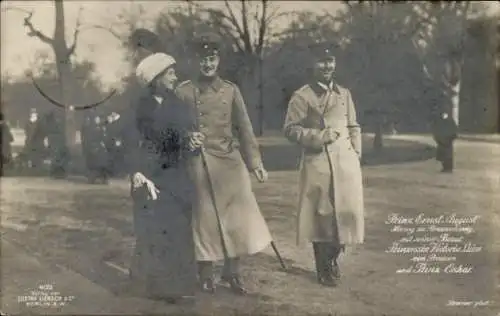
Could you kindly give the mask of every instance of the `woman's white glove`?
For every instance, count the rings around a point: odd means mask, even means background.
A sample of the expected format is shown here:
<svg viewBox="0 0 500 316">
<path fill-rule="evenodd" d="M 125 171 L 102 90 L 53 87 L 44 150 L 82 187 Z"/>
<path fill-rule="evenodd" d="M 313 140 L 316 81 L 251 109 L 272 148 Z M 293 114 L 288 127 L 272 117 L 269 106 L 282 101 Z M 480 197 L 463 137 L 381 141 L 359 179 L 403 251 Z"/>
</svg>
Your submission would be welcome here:
<svg viewBox="0 0 500 316">
<path fill-rule="evenodd" d="M 145 186 L 147 188 L 148 194 L 148 198 L 152 200 L 156 200 L 158 199 L 158 195 L 160 192 L 153 182 L 145 177 L 142 173 L 138 172 L 135 172 L 131 178 L 131 182 L 132 188 L 133 191 Z"/>
</svg>

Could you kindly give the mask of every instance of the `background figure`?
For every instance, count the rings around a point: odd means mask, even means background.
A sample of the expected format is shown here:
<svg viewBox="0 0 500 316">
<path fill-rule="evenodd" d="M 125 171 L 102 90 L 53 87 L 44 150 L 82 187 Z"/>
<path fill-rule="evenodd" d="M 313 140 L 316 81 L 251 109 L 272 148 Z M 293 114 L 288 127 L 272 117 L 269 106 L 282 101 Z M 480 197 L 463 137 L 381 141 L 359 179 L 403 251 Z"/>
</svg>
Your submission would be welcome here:
<svg viewBox="0 0 500 316">
<path fill-rule="evenodd" d="M 204 34 L 197 39 L 197 49 L 199 60 L 199 75 L 192 80 L 180 84 L 176 91 L 178 95 L 187 104 L 198 121 L 197 128 L 205 135 L 200 154 L 192 157 L 189 161 L 189 170 L 195 186 L 194 192 L 193 221 L 195 248 L 196 257 L 199 263 L 199 273 L 202 291 L 213 293 L 215 289 L 213 262 L 225 259 L 222 280 L 230 285 L 232 291 L 238 294 L 247 293 L 241 283 L 239 271 L 239 258 L 243 255 L 253 254 L 263 250 L 272 240 L 268 227 L 261 213 L 253 192 L 248 170 L 252 171 L 261 183 L 267 179 L 267 173 L 264 169 L 257 141 L 255 137 L 245 104 L 239 89 L 235 84 L 220 78 L 218 74 L 219 62 L 219 38 L 214 34 Z"/>
<path fill-rule="evenodd" d="M 30 168 L 39 168 L 43 163 L 45 152 L 45 146 L 44 141 L 45 135 L 41 130 L 41 126 L 39 116 L 37 110 L 33 107 L 30 112 L 29 120 L 25 126 L 25 135 L 26 135 L 24 148 L 23 153 L 24 158 L 23 162 L 26 162 Z"/>
<path fill-rule="evenodd" d="M 108 154 L 108 166 L 107 166 L 109 174 L 114 175 L 120 175 L 124 170 L 125 148 L 125 142 L 122 131 L 125 127 L 121 118 L 120 114 L 113 112 L 106 117 L 105 124 L 106 134 L 106 138 L 105 142 Z"/>
<path fill-rule="evenodd" d="M 70 154 L 67 146 L 65 137 L 64 112 L 58 109 L 54 109 L 45 116 L 42 129 L 47 138 L 48 144 L 48 148 L 47 148 L 51 163 L 50 172 L 51 177 L 58 178 L 64 178 L 67 176 Z"/>
<path fill-rule="evenodd" d="M 4 118 L 3 113 L 0 113 L 0 127 L 1 137 L 0 135 L 1 143 L 1 169 L 0 173 L 3 174 L 4 167 L 9 166 L 12 162 L 12 148 L 11 144 L 14 140 L 13 133 L 12 135 L 11 129 L 8 123 Z"/>
<path fill-rule="evenodd" d="M 173 92 L 173 86 L 177 78 L 174 69 L 175 60 L 169 55 L 158 53 L 145 58 L 137 67 L 136 74 L 144 90 L 134 107 L 135 111 L 134 119 L 126 118 L 129 123 L 127 136 L 127 164 L 131 177 L 131 190 L 134 208 L 134 228 L 136 239 L 136 246 L 130 270 L 133 281 L 145 285 L 147 297 L 175 302 L 194 295 L 196 287 L 196 270 L 191 222 L 191 185 L 187 176 L 185 160 L 187 154 L 189 131 L 193 126 L 187 106 L 183 105 Z"/>
<path fill-rule="evenodd" d="M 81 131 L 82 141 L 82 149 L 85 159 L 88 175 L 88 179 L 90 183 L 95 183 L 99 179 L 103 184 L 108 183 L 108 153 L 105 142 L 106 138 L 106 132 L 104 124 L 101 119 L 101 117 L 94 111 L 90 111 L 90 113 L 86 115 Z"/>
<path fill-rule="evenodd" d="M 442 172 L 452 172 L 454 167 L 453 158 L 454 153 L 453 150 L 453 143 L 457 136 L 458 129 L 456 124 L 452 116 L 444 112 L 437 114 L 433 121 L 433 135 L 437 145 L 436 154 L 436 160 L 440 161 L 442 165 Z"/>
<path fill-rule="evenodd" d="M 284 127 L 286 137 L 292 142 L 302 147 L 302 160 L 300 166 L 297 243 L 300 244 L 304 241 L 312 242 L 313 246 L 318 282 L 326 286 L 336 286 L 341 274 L 337 260 L 345 245 L 359 244 L 364 241 L 364 210 L 362 177 L 360 164 L 361 150 L 361 130 L 356 117 L 356 110 L 349 90 L 337 84 L 334 77 L 336 62 L 332 45 L 320 44 L 312 48 L 313 58 L 314 78 L 306 85 L 296 90 L 290 101 Z"/>
</svg>

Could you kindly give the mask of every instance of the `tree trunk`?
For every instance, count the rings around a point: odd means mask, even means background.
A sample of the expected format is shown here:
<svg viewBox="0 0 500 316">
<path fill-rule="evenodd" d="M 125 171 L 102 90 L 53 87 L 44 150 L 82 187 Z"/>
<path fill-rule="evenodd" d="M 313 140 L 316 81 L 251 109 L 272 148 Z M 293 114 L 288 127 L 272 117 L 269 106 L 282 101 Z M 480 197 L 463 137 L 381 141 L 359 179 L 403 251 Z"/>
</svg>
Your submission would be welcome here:
<svg viewBox="0 0 500 316">
<path fill-rule="evenodd" d="M 459 127 L 459 114 L 461 79 L 462 62 L 461 58 L 451 57 L 446 63 L 445 71 L 444 76 L 450 93 L 449 98 L 451 109 L 449 109 L 449 112 L 452 117 L 457 125 Z"/>
<path fill-rule="evenodd" d="M 263 136 L 264 130 L 264 86 L 263 65 L 263 61 L 261 57 L 259 60 L 259 81 L 258 85 L 259 89 L 259 102 L 257 107 L 258 113 L 258 121 L 257 136 Z"/>
<path fill-rule="evenodd" d="M 452 86 L 451 107 L 451 115 L 455 122 L 458 127 L 459 125 L 459 119 L 460 91 L 461 81 L 459 81 L 456 85 Z"/>
<path fill-rule="evenodd" d="M 259 111 L 262 106 L 260 103 L 261 95 L 260 96 L 261 90 L 259 77 L 260 77 L 259 73 L 258 64 L 249 58 L 247 58 L 244 67 L 241 68 L 238 78 L 240 83 L 240 88 L 245 100 L 245 101 L 250 119 L 251 119 L 252 125 L 257 136 L 258 136 L 262 129 L 260 122 L 260 117 L 261 115 Z"/>
<path fill-rule="evenodd" d="M 72 73 L 70 57 L 70 52 L 67 45 L 65 35 L 65 18 L 64 14 L 63 1 L 59 0 L 55 0 L 55 26 L 53 40 L 53 48 L 56 60 L 60 98 L 63 104 L 71 104 L 72 88 Z M 77 130 L 76 123 L 75 112 L 65 108 L 65 140 L 72 157 L 76 157 L 78 151 L 76 141 Z"/>
</svg>

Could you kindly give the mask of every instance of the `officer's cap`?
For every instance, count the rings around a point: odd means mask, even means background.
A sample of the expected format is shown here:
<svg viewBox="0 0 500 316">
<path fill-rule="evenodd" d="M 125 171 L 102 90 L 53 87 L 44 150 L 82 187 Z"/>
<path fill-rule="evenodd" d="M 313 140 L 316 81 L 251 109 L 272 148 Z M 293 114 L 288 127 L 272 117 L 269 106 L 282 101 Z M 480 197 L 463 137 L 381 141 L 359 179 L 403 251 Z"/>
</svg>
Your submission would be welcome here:
<svg viewBox="0 0 500 316">
<path fill-rule="evenodd" d="M 207 33 L 202 33 L 195 37 L 195 49 L 198 56 L 203 57 L 217 55 L 219 55 L 221 46 L 221 38 L 217 34 L 210 32 L 205 32 Z"/>
<path fill-rule="evenodd" d="M 310 51 L 312 59 L 312 60 L 317 61 L 321 61 L 330 59 L 334 59 L 336 54 L 336 45 L 326 42 L 320 42 L 322 43 L 317 43 L 310 46 Z"/>
</svg>

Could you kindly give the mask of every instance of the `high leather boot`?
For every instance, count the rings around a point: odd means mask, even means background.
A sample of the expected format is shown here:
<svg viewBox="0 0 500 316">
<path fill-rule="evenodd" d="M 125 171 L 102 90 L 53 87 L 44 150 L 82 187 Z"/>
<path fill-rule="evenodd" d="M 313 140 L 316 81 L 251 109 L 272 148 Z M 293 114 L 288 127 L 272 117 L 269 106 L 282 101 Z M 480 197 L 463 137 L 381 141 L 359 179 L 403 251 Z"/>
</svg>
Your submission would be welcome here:
<svg viewBox="0 0 500 316">
<path fill-rule="evenodd" d="M 338 257 L 339 257 L 341 253 L 345 251 L 345 247 L 344 245 L 340 245 L 338 246 L 333 246 L 331 249 L 330 263 L 329 264 L 332 268 L 332 277 L 338 281 L 341 277 L 340 269 L 338 263 Z"/>
<path fill-rule="evenodd" d="M 213 263 L 210 261 L 199 261 L 198 264 L 198 271 L 201 291 L 207 293 L 214 294 L 216 290 L 215 279 L 214 281 Z"/>
<path fill-rule="evenodd" d="M 239 262 L 240 262 L 239 258 L 230 258 L 225 261 L 221 277 L 221 281 L 227 282 L 229 285 L 232 292 L 239 295 L 245 295 L 248 291 L 244 288 L 239 275 Z"/>
<path fill-rule="evenodd" d="M 317 276 L 318 283 L 325 286 L 331 287 L 335 287 L 336 285 L 335 279 L 333 277 L 333 272 L 331 263 L 330 258 L 332 252 L 328 250 L 331 249 L 331 244 L 322 242 L 313 242 L 313 246 Z"/>
</svg>

